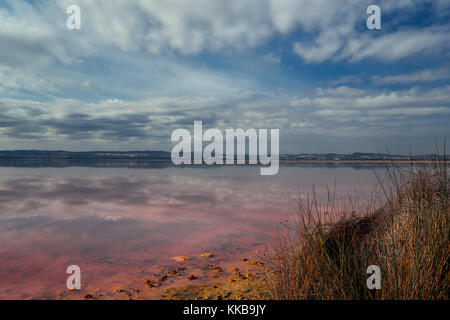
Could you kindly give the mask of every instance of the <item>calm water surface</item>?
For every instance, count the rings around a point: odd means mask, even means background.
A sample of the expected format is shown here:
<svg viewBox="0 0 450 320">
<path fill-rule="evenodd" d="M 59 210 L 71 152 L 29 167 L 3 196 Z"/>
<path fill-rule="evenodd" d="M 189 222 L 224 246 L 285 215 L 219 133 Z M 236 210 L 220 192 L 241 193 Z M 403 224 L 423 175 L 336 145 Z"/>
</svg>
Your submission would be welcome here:
<svg viewBox="0 0 450 320">
<path fill-rule="evenodd" d="M 296 212 L 287 197 L 289 193 L 307 195 L 315 185 L 317 195 L 324 198 L 328 187 L 336 185 L 340 197 L 355 190 L 369 192 L 376 182 L 373 170 L 383 170 L 383 165 L 357 164 L 302 164 L 282 165 L 277 176 L 259 176 L 259 168 L 247 166 L 195 167 L 182 168 L 167 166 L 140 168 L 77 167 L 0 167 L 0 298 L 63 298 L 66 291 L 66 267 L 74 263 L 81 267 L 83 292 L 91 290 L 116 290 L 125 285 L 139 286 L 146 279 L 165 268 L 186 266 L 185 277 L 169 277 L 165 286 L 185 285 L 187 274 L 198 274 L 200 278 L 197 283 L 212 281 L 205 269 L 205 259 L 199 257 L 200 252 L 213 252 L 214 258 L 207 262 L 219 264 L 226 270 L 242 258 L 255 256 L 255 251 L 263 249 L 272 239 L 272 225 L 290 218 Z M 189 256 L 193 259 L 188 262 L 177 261 L 177 256 Z"/>
</svg>

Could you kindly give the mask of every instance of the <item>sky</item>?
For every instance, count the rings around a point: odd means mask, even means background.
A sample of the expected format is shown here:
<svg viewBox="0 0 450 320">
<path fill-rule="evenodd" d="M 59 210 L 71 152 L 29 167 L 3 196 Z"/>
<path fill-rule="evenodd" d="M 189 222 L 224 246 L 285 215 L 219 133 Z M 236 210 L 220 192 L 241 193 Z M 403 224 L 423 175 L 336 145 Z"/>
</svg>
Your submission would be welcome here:
<svg viewBox="0 0 450 320">
<path fill-rule="evenodd" d="M 280 129 L 280 153 L 314 153 L 389 152 L 399 154 L 435 152 L 434 142 L 450 135 L 450 0 L 345 0 L 339 1 L 327 0 L 135 0 L 44 0 L 40 1 L 0 0 L 0 149 L 38 149 L 80 151 L 97 150 L 171 150 L 171 132 L 179 127 L 193 131 L 194 120 L 202 120 L 204 128 L 255 128 Z M 381 30 L 370 30 L 366 27 L 367 7 L 373 3 L 381 7 Z M 66 28 L 67 6 L 77 4 L 81 11 L 81 30 Z"/>
</svg>

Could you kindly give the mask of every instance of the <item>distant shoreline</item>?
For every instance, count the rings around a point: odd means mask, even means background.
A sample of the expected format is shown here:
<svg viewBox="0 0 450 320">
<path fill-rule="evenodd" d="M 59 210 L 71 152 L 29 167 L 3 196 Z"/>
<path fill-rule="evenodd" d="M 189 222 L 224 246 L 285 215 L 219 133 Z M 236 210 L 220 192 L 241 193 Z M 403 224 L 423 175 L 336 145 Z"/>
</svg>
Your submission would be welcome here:
<svg viewBox="0 0 450 320">
<path fill-rule="evenodd" d="M 381 160 L 372 159 L 362 160 L 298 160 L 284 159 L 280 159 L 280 162 L 292 162 L 315 163 L 389 163 L 396 162 L 407 163 L 411 162 L 418 163 L 431 163 L 435 161 L 443 162 L 445 160 L 437 159 L 403 159 Z"/>
<path fill-rule="evenodd" d="M 64 161 L 70 162 L 71 161 L 95 161 L 99 162 L 103 161 L 105 162 L 109 161 L 114 162 L 171 162 L 171 159 L 159 158 L 20 158 L 0 157 L 0 161 L 39 161 L 44 162 L 49 161 L 53 162 Z M 400 163 L 407 163 L 411 162 L 418 163 L 430 163 L 436 161 L 441 162 L 445 161 L 442 159 L 376 159 L 354 160 L 312 160 L 290 159 L 280 159 L 280 164 L 281 162 L 290 163 L 393 163 L 391 162 Z M 215 166 L 221 166 L 220 164 Z M 247 165 L 247 163 L 242 165 Z"/>
<path fill-rule="evenodd" d="M 74 152 L 59 150 L 0 150 L 0 161 L 14 160 L 15 161 L 21 160 L 38 161 L 135 161 L 171 161 L 171 153 L 166 151 L 80 151 Z M 349 154 L 326 153 L 322 154 L 309 153 L 293 154 L 285 153 L 279 155 L 279 162 L 384 162 L 382 161 L 391 162 L 427 161 L 440 160 L 444 160 L 444 156 L 436 154 L 402 155 L 398 155 L 385 153 L 369 153 L 356 152 Z M 249 159 L 248 153 L 245 157 L 247 163 Z M 229 159 L 236 158 L 230 155 Z M 194 154 L 191 154 L 191 158 L 194 158 Z M 223 159 L 227 159 L 226 153 Z"/>
</svg>

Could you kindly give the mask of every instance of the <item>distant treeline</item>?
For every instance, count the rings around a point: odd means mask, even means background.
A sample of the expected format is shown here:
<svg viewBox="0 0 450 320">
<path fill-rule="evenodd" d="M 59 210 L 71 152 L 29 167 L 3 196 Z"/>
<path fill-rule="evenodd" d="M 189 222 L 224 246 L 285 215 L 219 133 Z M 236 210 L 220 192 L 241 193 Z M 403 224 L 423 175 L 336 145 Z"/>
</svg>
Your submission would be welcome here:
<svg viewBox="0 0 450 320">
<path fill-rule="evenodd" d="M 7 150 L 5 151 L 0 151 L 0 159 L 29 160 L 80 160 L 85 159 L 90 160 L 95 159 L 99 159 L 103 160 L 108 159 L 165 159 L 170 159 L 170 153 L 162 151 L 96 151 L 80 152 L 58 151 L 36 150 Z"/>
<path fill-rule="evenodd" d="M 94 159 L 105 160 L 121 159 L 136 160 L 171 160 L 171 153 L 163 151 L 96 151 L 78 152 L 60 151 L 38 150 L 6 150 L 0 152 L 0 159 L 5 160 L 90 160 Z M 280 160 L 337 161 L 377 160 L 443 160 L 443 156 L 435 154 L 413 155 L 409 156 L 401 155 L 392 155 L 385 153 L 361 153 L 357 152 L 350 154 L 338 154 L 334 153 L 320 154 L 286 154 L 280 155 Z"/>
</svg>

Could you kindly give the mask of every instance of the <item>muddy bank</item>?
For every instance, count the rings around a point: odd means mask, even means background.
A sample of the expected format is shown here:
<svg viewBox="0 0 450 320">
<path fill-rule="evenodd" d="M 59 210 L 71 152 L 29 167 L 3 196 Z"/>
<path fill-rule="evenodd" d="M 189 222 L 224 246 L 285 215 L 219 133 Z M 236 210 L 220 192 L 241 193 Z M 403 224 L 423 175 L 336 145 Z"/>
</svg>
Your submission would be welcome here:
<svg viewBox="0 0 450 320">
<path fill-rule="evenodd" d="M 269 299 L 264 280 L 258 274 L 241 274 L 237 269 L 234 274 L 229 278 L 217 283 L 205 285 L 192 285 L 179 288 L 173 288 L 164 290 L 161 295 L 161 299 L 168 300 L 254 300 Z"/>
<path fill-rule="evenodd" d="M 189 300 L 250 299 L 264 299 L 268 298 L 260 272 L 264 266 L 262 262 L 245 258 L 235 261 L 224 261 L 210 252 L 189 257 L 185 256 L 174 257 L 175 263 L 161 268 L 159 272 L 142 277 L 136 277 L 133 281 L 124 283 L 119 282 L 102 288 L 87 286 L 79 290 L 66 290 L 56 293 L 56 299 L 116 300 L 156 300 L 160 299 L 169 300 Z"/>
</svg>

